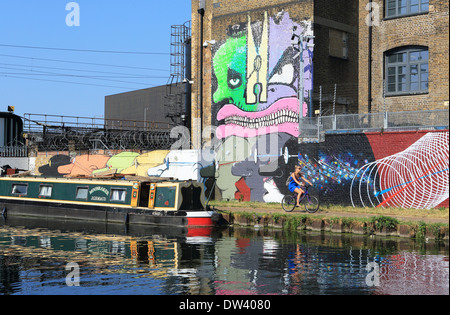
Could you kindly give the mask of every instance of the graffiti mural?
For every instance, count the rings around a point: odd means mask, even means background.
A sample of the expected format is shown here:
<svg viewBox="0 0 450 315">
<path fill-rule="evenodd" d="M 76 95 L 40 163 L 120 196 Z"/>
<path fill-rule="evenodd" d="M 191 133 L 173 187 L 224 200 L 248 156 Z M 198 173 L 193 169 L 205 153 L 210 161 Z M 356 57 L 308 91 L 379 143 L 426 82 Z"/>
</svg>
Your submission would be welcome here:
<svg viewBox="0 0 450 315">
<path fill-rule="evenodd" d="M 366 164 L 358 170 L 352 180 L 350 196 L 356 195 L 356 199 L 352 199 L 352 204 L 375 207 L 392 206 L 396 207 L 409 208 L 431 209 L 437 207 L 449 198 L 449 132 L 436 132 L 428 133 L 406 149 L 393 155 Z M 372 180 L 363 180 L 368 177 Z"/>
<path fill-rule="evenodd" d="M 429 209 L 441 207 L 448 207 L 449 199 L 449 132 L 434 132 L 422 133 L 400 132 L 387 135 L 380 133 L 368 135 L 362 134 L 328 135 L 324 143 L 303 145 L 299 147 L 299 157 L 298 161 L 304 173 L 320 192 L 322 203 L 349 205 L 356 207 L 395 207 L 419 209 Z"/>
<path fill-rule="evenodd" d="M 319 143 L 298 145 L 296 138 L 284 133 L 278 133 L 253 137 L 230 136 L 224 139 L 215 154 L 215 161 L 210 161 L 206 153 L 196 150 L 160 150 L 140 154 L 135 152 L 121 152 L 114 155 L 91 154 L 72 155 L 62 153 L 54 154 L 41 153 L 35 161 L 35 174 L 47 177 L 77 177 L 81 176 L 117 174 L 172 178 L 182 180 L 195 180 L 205 183 L 210 193 L 215 179 L 217 190 L 216 199 L 270 202 L 279 202 L 288 191 L 285 182 L 295 165 L 301 165 L 304 175 L 312 182 L 319 193 L 323 204 L 353 205 L 359 207 L 397 207 L 423 209 L 448 207 L 449 199 L 449 132 L 423 132 L 402 132 L 361 134 L 342 134 L 326 135 L 325 142 Z M 272 146 L 277 147 L 275 155 L 270 152 Z"/>
<path fill-rule="evenodd" d="M 232 135 L 249 137 L 278 132 L 282 132 L 298 137 L 298 120 L 299 110 L 298 95 L 300 56 L 296 54 L 291 42 L 294 25 L 297 33 L 311 33 L 311 22 L 305 21 L 300 25 L 291 20 L 287 12 L 283 13 L 282 17 L 269 17 L 266 11 L 263 21 L 252 22 L 248 16 L 248 23 L 235 25 L 229 28 L 227 40 L 214 52 L 213 61 L 213 119 L 219 128 L 218 137 L 225 138 Z M 306 99 L 312 89 L 312 49 L 304 45 L 304 86 Z M 303 104 L 303 114 L 307 115 L 307 105 Z"/>
<path fill-rule="evenodd" d="M 140 153 L 124 151 L 111 156 L 99 154 L 83 154 L 70 157 L 68 154 L 59 154 L 47 156 L 42 156 L 35 162 L 35 175 L 39 175 L 45 177 L 69 177 L 96 176 L 116 174 L 129 175 L 163 177 L 172 178 L 182 180 L 191 180 L 203 181 L 200 172 L 202 168 L 208 167 L 208 162 L 201 159 L 201 153 L 195 150 L 172 151 L 166 150 L 158 150 L 141 154 Z"/>
<path fill-rule="evenodd" d="M 284 171 L 285 165 L 279 165 L 282 150 L 289 139 L 298 137 L 298 119 L 300 108 L 298 98 L 300 71 L 300 57 L 293 48 L 291 41 L 293 34 L 312 34 L 310 21 L 294 22 L 286 11 L 272 17 L 265 11 L 260 20 L 253 20 L 248 15 L 247 22 L 230 26 L 227 31 L 227 38 L 213 51 L 212 106 L 212 120 L 218 127 L 216 132 L 217 138 L 222 140 L 222 144 L 217 151 L 216 161 L 217 165 L 216 175 L 218 187 L 224 199 L 231 199 L 274 202 L 279 202 L 283 196 L 275 183 L 287 180 L 288 172 Z M 304 77 L 305 100 L 312 89 L 312 48 L 308 48 L 304 42 Z M 307 103 L 301 105 L 302 116 L 307 116 Z M 297 149 L 294 145 L 290 152 L 297 154 Z"/>
<path fill-rule="evenodd" d="M 68 173 L 59 172 L 59 168 L 66 165 L 70 164 L 71 158 L 67 155 L 63 155 L 57 154 L 59 155 L 53 155 L 49 157 L 43 157 L 36 163 L 36 167 L 38 171 L 42 176 L 55 177 L 62 177 Z"/>
</svg>

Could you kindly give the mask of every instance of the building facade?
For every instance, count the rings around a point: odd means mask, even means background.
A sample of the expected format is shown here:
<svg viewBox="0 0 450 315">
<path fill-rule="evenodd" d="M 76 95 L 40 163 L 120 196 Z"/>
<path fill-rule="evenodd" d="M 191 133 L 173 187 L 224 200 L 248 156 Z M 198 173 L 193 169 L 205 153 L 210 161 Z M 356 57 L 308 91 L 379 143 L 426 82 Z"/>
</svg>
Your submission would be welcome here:
<svg viewBox="0 0 450 315">
<path fill-rule="evenodd" d="M 358 0 L 335 0 L 332 7 L 327 0 L 314 0 L 294 1 L 290 0 L 262 1 L 211 0 L 201 1 L 192 0 L 192 78 L 194 83 L 192 87 L 192 139 L 195 147 L 200 147 L 203 127 L 212 125 L 220 127 L 222 115 L 218 115 L 224 105 L 235 105 L 245 112 L 263 112 L 281 99 L 298 98 L 300 85 L 304 86 L 305 116 L 311 116 L 320 109 L 323 114 L 357 112 L 358 108 L 358 60 Z M 298 53 L 301 48 L 303 55 L 304 78 L 300 84 L 300 57 Z M 300 36 L 304 36 L 302 46 L 296 44 Z"/>
<path fill-rule="evenodd" d="M 359 1 L 359 112 L 389 112 L 448 109 L 449 89 L 449 2 L 444 0 L 407 0 L 403 1 L 383 0 Z"/>
<path fill-rule="evenodd" d="M 127 92 L 108 96 L 105 97 L 105 103 L 104 114 L 105 120 L 126 120 L 138 122 L 138 127 L 144 127 L 145 122 L 149 128 L 150 124 L 159 123 L 165 126 L 177 124 L 168 117 L 169 112 L 165 109 L 167 92 L 169 88 L 168 86 L 158 86 L 155 87 Z M 181 86 L 173 86 L 172 89 L 177 89 L 181 97 L 184 93 L 184 86 L 180 85 Z"/>
<path fill-rule="evenodd" d="M 300 1 L 278 0 L 192 0 L 192 117 L 191 140 L 193 149 L 214 149 L 214 164 L 216 184 L 216 198 L 273 202 L 279 202 L 287 192 L 286 181 L 296 165 L 302 165 L 304 173 L 319 191 L 323 202 L 371 206 L 389 203 L 397 206 L 434 208 L 448 201 L 448 171 L 441 171 L 442 161 L 448 160 L 448 130 L 441 134 L 432 129 L 419 135 L 397 133 L 398 129 L 387 137 L 383 129 L 347 134 L 327 134 L 321 143 L 299 144 L 299 115 L 306 117 L 347 113 L 371 113 L 448 109 L 448 1 L 439 0 L 369 1 L 347 0 L 304 0 Z M 411 188 L 421 199 L 426 193 L 418 194 L 418 187 L 434 176 L 440 192 L 429 205 L 418 204 L 416 199 L 408 200 Z M 421 161 L 435 161 L 427 166 L 420 162 L 399 171 L 397 161 L 412 152 Z M 435 169 L 434 173 L 405 187 L 406 176 L 395 177 L 416 168 L 418 174 L 426 174 Z M 376 164 L 393 158 L 395 163 Z M 428 146 L 433 157 L 425 157 Z"/>
<path fill-rule="evenodd" d="M 335 0 L 332 7 L 324 0 L 291 1 L 287 0 L 267 1 L 205 0 L 207 1 L 192 1 L 192 119 L 191 140 L 194 149 L 207 149 L 212 146 L 216 152 L 215 161 L 218 198 L 263 201 L 279 201 L 286 188 L 282 187 L 298 158 L 299 114 L 305 117 L 312 117 L 318 112 L 356 112 L 358 100 L 358 82 L 356 74 L 358 70 L 358 1 Z M 305 102 L 300 104 L 300 95 Z"/>
</svg>

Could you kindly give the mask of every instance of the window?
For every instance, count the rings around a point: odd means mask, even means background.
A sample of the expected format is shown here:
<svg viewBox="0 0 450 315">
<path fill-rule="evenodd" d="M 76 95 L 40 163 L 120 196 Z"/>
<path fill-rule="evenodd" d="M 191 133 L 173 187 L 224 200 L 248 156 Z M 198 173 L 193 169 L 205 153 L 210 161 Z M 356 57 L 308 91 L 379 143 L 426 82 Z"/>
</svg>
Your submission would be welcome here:
<svg viewBox="0 0 450 315">
<path fill-rule="evenodd" d="M 82 199 L 87 200 L 88 196 L 88 187 L 77 187 L 76 198 L 77 199 Z"/>
<path fill-rule="evenodd" d="M 126 194 L 126 189 L 111 189 L 111 196 L 110 200 L 113 201 L 125 202 Z"/>
<path fill-rule="evenodd" d="M 386 17 L 390 17 L 405 16 L 420 13 L 425 13 L 429 11 L 429 0 L 386 0 Z"/>
<path fill-rule="evenodd" d="M 348 33 L 339 30 L 333 29 L 330 28 L 329 33 L 329 55 L 335 57 L 343 59 L 348 59 Z"/>
<path fill-rule="evenodd" d="M 12 194 L 15 195 L 27 195 L 28 184 L 13 184 L 12 187 Z"/>
<path fill-rule="evenodd" d="M 46 197 L 51 197 L 52 193 L 52 185 L 41 185 L 40 187 L 39 196 Z"/>
<path fill-rule="evenodd" d="M 387 84 L 386 95 L 399 94 L 406 94 L 428 92 L 429 71 L 428 66 L 429 53 L 427 48 L 407 48 L 386 53 L 385 61 L 386 65 Z"/>
</svg>

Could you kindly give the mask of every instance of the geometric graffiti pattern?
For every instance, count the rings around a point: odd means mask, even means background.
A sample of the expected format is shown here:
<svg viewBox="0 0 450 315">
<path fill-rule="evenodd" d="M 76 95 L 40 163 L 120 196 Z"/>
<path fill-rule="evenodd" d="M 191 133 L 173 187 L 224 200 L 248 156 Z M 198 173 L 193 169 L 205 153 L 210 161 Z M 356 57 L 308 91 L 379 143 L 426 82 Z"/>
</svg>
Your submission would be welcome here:
<svg viewBox="0 0 450 315">
<path fill-rule="evenodd" d="M 365 165 L 359 169 L 352 182 L 350 194 L 353 206 L 361 204 L 363 206 L 382 207 L 386 206 L 406 208 L 425 209 L 431 209 L 436 207 L 444 201 L 449 198 L 449 132 L 438 132 L 427 134 L 405 150 L 401 152 Z"/>
</svg>

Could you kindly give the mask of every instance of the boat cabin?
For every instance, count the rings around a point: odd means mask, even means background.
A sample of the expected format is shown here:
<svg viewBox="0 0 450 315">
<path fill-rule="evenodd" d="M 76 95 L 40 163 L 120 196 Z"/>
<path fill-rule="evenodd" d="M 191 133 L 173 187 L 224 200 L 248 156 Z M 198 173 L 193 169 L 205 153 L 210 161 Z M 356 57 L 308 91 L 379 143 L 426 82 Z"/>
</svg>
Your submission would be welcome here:
<svg viewBox="0 0 450 315">
<path fill-rule="evenodd" d="M 188 210 L 192 211 L 205 210 L 205 197 L 203 184 L 192 181 L 177 181 L 151 178 L 143 180 L 123 179 L 108 179 L 86 178 L 82 179 L 64 178 L 49 178 L 31 177 L 27 178 L 13 177 L 0 178 L 0 198 L 11 200 L 36 201 L 58 203 L 92 204 L 115 207 L 140 208 L 153 210 L 168 211 Z"/>
</svg>

